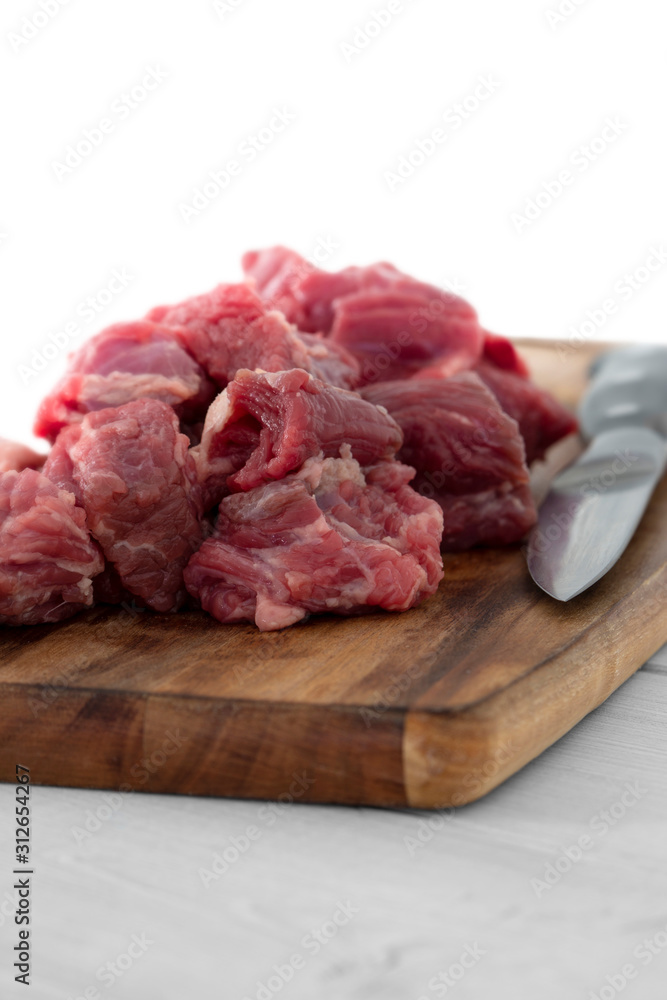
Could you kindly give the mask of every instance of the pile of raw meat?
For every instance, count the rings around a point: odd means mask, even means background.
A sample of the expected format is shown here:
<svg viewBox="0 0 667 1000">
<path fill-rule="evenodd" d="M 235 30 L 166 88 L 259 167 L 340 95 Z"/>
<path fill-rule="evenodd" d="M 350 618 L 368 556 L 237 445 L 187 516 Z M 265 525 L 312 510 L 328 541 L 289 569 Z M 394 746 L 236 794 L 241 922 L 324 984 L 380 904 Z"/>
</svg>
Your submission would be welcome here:
<svg viewBox="0 0 667 1000">
<path fill-rule="evenodd" d="M 576 426 L 572 414 L 530 381 L 524 364 L 509 340 L 484 332 L 472 307 L 459 297 L 413 279 L 385 263 L 327 274 L 284 247 L 245 254 L 245 279 L 175 305 L 154 308 L 144 320 L 107 327 L 70 358 L 68 372 L 41 405 L 34 430 L 53 445 L 46 459 L 22 446 L 0 440 L 0 622 L 13 625 L 56 622 L 98 602 L 119 603 L 129 600 L 163 613 L 198 604 L 221 622 L 254 622 L 261 630 L 280 629 L 315 613 L 357 614 L 370 609 L 406 610 L 435 592 L 444 573 L 441 552 L 519 542 L 536 520 L 527 466 Z"/>
</svg>

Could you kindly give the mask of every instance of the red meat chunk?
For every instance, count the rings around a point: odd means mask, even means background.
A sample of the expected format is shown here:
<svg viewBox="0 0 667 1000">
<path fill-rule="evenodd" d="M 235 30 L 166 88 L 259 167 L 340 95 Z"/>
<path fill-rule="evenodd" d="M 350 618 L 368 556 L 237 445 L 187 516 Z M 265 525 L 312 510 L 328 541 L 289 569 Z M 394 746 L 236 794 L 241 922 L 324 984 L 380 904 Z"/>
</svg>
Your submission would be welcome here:
<svg viewBox="0 0 667 1000">
<path fill-rule="evenodd" d="M 359 385 L 361 377 L 359 363 L 351 351 L 339 344 L 334 343 L 321 334 L 305 333 L 298 330 L 298 336 L 306 351 L 307 361 L 306 370 L 315 377 L 334 386 L 346 389 L 354 389 Z"/>
<path fill-rule="evenodd" d="M 110 563 L 105 561 L 104 571 L 94 579 L 93 584 L 94 604 L 103 603 L 116 605 L 126 603 L 132 606 L 137 606 L 136 598 L 124 586 L 114 566 Z"/>
<path fill-rule="evenodd" d="M 74 474 L 74 463 L 71 457 L 71 450 L 78 442 L 81 436 L 81 423 L 76 423 L 64 428 L 59 434 L 52 448 L 47 457 L 43 470 L 46 477 L 57 486 L 74 494 L 78 505 L 83 506 L 82 494 Z"/>
<path fill-rule="evenodd" d="M 242 259 L 242 266 L 247 277 L 253 281 L 260 297 L 268 305 L 283 312 L 288 320 L 307 332 L 331 333 L 335 315 L 335 302 L 342 297 L 362 291 L 386 289 L 405 276 L 391 264 L 382 262 L 366 268 L 352 267 L 334 273 L 321 270 L 294 251 L 282 246 L 277 246 L 263 250 L 246 252 Z M 420 285 L 424 289 L 434 290 L 429 286 Z"/>
<path fill-rule="evenodd" d="M 45 470 L 56 481 L 69 486 L 85 510 L 92 535 L 99 541 L 107 561 L 113 566 L 123 587 L 157 611 L 174 611 L 184 602 L 183 568 L 202 540 L 201 501 L 193 459 L 188 449 L 188 439 L 179 432 L 178 421 L 171 407 L 160 401 L 141 399 L 116 408 L 110 408 L 86 415 L 80 425 L 65 429 L 57 441 Z"/>
<path fill-rule="evenodd" d="M 148 321 L 112 325 L 94 337 L 69 358 L 68 372 L 40 406 L 35 427 L 36 434 L 54 441 L 61 429 L 69 424 L 81 422 L 85 414 L 109 407 L 118 406 L 139 398 L 153 398 L 173 406 L 179 417 L 192 422 L 202 419 L 218 388 L 208 379 L 202 369 L 183 347 L 176 330 Z"/>
<path fill-rule="evenodd" d="M 473 308 L 463 299 L 403 274 L 390 264 L 383 262 L 364 267 L 352 267 L 334 274 L 319 271 L 292 251 L 282 247 L 247 253 L 242 260 L 246 274 L 255 280 L 258 293 L 284 311 L 288 318 L 306 330 L 318 330 L 329 335 L 333 342 L 348 349 L 361 362 L 361 383 L 409 377 L 425 366 L 437 362 L 448 375 L 469 368 L 481 357 L 484 336 Z"/>
<path fill-rule="evenodd" d="M 511 371 L 528 379 L 530 374 L 527 364 L 518 351 L 512 341 L 505 337 L 484 331 L 483 360 L 489 362 L 496 367 L 505 370 Z"/>
<path fill-rule="evenodd" d="M 0 623 L 15 625 L 57 622 L 74 614 L 93 603 L 93 578 L 103 570 L 103 558 L 98 548 L 91 540 L 84 511 L 76 505 L 74 495 L 59 489 L 40 472 L 27 469 L 21 472 L 12 471 L 0 474 Z"/>
<path fill-rule="evenodd" d="M 357 394 L 327 384 L 298 368 L 286 372 L 264 373 L 241 370 L 209 408 L 200 446 L 193 450 L 200 482 L 204 488 L 207 508 L 215 504 L 229 491 L 248 490 L 265 482 L 281 478 L 300 467 L 306 459 L 322 453 L 326 457 L 337 457 L 342 444 L 349 443 L 354 458 L 365 466 L 393 456 L 402 444 L 401 431 L 393 419 Z"/>
<path fill-rule="evenodd" d="M 331 338 L 354 352 L 361 361 L 362 384 L 409 377 L 436 359 L 442 371 L 451 374 L 467 369 L 476 361 L 480 354 L 482 337 L 474 310 L 462 298 L 442 292 L 435 298 L 424 298 L 407 290 L 391 290 L 385 292 L 371 291 L 347 296 L 338 302 Z"/>
<path fill-rule="evenodd" d="M 439 547 L 443 516 L 436 503 L 419 495 L 408 484 L 414 471 L 396 462 L 382 462 L 364 471 L 352 457 L 349 447 L 342 448 L 342 458 L 310 458 L 300 472 L 242 494 L 236 494 L 222 500 L 216 531 L 192 558 L 184 574 L 188 589 L 219 622 L 253 621 L 262 631 L 287 627 L 313 613 L 328 612 L 348 615 L 379 608 L 395 611 L 407 610 L 435 591 L 443 573 Z"/>
<path fill-rule="evenodd" d="M 30 449 L 0 439 L 0 623 L 55 622 L 98 600 L 113 603 L 129 600 L 162 612 L 176 611 L 191 593 L 220 621 L 254 621 L 262 629 L 282 628 L 315 613 L 357 614 L 375 608 L 404 611 L 435 591 L 443 573 L 440 551 L 517 542 L 536 521 L 527 465 L 578 425 L 571 412 L 529 381 L 527 366 L 510 340 L 483 330 L 473 309 L 465 300 L 409 276 L 384 262 L 327 273 L 282 246 L 245 254 L 246 282 L 220 285 L 207 294 L 153 309 L 143 321 L 109 326 L 70 357 L 68 371 L 39 409 L 35 431 L 54 444 L 46 461 Z"/>
<path fill-rule="evenodd" d="M 82 429 L 80 424 L 74 424 L 62 430 L 49 454 L 43 470 L 48 479 L 59 487 L 73 493 L 79 506 L 83 507 L 82 493 L 74 473 L 74 463 L 69 452 L 79 440 L 81 436 Z M 112 564 L 105 560 L 104 569 L 93 581 L 94 604 L 103 603 L 117 604 L 133 600 L 133 596 L 123 585 L 118 573 Z"/>
<path fill-rule="evenodd" d="M 444 511 L 443 549 L 456 552 L 477 545 L 496 545 L 512 543 L 523 538 L 537 518 L 530 489 L 523 442 L 516 422 L 503 412 L 494 396 L 473 373 L 464 373 L 447 379 L 417 379 L 380 383 L 362 389 L 364 397 L 388 410 L 404 432 L 404 443 L 398 454 L 399 460 L 417 469 L 414 488 L 423 495 L 436 499 Z"/>
<path fill-rule="evenodd" d="M 0 438 L 0 474 L 9 471 L 15 471 L 19 472 L 26 468 L 39 469 L 43 466 L 46 456 L 38 453 L 25 445 L 2 438 Z"/>
<path fill-rule="evenodd" d="M 209 293 L 191 298 L 177 305 L 156 307 L 149 314 L 149 318 L 162 323 L 175 325 L 185 331 L 180 334 L 183 343 L 216 383 L 223 389 L 241 368 L 260 369 L 273 372 L 295 368 L 301 368 L 327 381 L 346 388 L 355 386 L 358 381 L 358 364 L 349 352 L 318 337 L 302 336 L 289 324 L 281 313 L 268 309 L 248 283 L 218 286 Z"/>
<path fill-rule="evenodd" d="M 278 246 L 260 251 L 249 251 L 242 257 L 242 265 L 245 274 L 254 284 L 258 294 L 267 307 L 281 311 L 290 322 L 296 325 L 300 330 L 314 333 L 319 331 L 328 332 L 331 325 L 331 316 L 326 320 L 318 320 L 311 316 L 303 289 L 310 279 L 325 274 L 296 252 L 284 247 Z"/>
<path fill-rule="evenodd" d="M 524 440 L 528 464 L 543 457 L 549 447 L 565 436 L 577 430 L 578 424 L 575 415 L 548 392 L 511 370 L 504 370 L 483 360 L 474 370 L 495 396 L 505 412 L 517 421 Z"/>
</svg>

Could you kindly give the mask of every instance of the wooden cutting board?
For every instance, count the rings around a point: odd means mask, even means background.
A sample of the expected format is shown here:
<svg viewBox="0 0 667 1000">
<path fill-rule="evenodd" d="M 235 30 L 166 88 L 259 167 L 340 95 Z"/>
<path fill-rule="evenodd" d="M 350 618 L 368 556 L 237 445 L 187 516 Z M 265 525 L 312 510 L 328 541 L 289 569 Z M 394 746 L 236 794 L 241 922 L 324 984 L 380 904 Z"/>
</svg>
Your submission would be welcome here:
<svg viewBox="0 0 667 1000">
<path fill-rule="evenodd" d="M 33 783 L 142 791 L 434 808 L 463 804 L 480 797 L 530 761 L 602 702 L 667 640 L 667 480 L 663 480 L 632 542 L 617 566 L 599 584 L 566 605 L 552 600 L 531 583 L 521 549 L 483 550 L 445 557 L 446 576 L 437 595 L 407 614 L 374 614 L 358 619 L 319 618 L 279 633 L 262 634 L 250 626 L 223 626 L 199 612 L 166 616 L 101 606 L 60 625 L 0 629 L 0 779 L 13 782 L 16 762 L 29 767 Z M 594 347 L 564 348 L 534 341 L 523 345 L 537 380 L 573 405 L 582 391 Z"/>
</svg>

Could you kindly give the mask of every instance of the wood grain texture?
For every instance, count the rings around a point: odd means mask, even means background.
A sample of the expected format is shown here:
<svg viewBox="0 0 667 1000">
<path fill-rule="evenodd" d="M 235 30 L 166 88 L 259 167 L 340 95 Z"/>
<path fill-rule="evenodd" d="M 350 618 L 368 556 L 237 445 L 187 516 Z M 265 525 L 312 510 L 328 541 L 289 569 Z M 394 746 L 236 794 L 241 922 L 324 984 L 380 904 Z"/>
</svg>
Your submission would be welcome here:
<svg viewBox="0 0 667 1000">
<path fill-rule="evenodd" d="M 36 880 L 33 912 L 34 978 L 30 992 L 14 981 L 11 960 L 0 961 L 0 996 L 5 1000 L 78 998 L 94 983 L 105 1000 L 238 1000 L 256 997 L 258 979 L 263 982 L 296 951 L 307 956 L 306 965 L 279 994 L 287 1000 L 434 1000 L 429 980 L 458 960 L 467 943 L 478 942 L 485 954 L 450 994 L 456 1000 L 584 1000 L 600 990 L 626 961 L 635 961 L 640 975 L 621 996 L 630 1000 L 664 1000 L 664 951 L 647 965 L 636 961 L 633 949 L 665 928 L 667 879 L 667 646 L 598 710 L 496 791 L 469 806 L 444 812 L 289 805 L 234 799 L 161 795 L 115 795 L 110 810 L 107 791 L 36 787 L 32 800 Z M 95 970 L 125 950 L 132 935 L 146 933 L 154 945 L 107 992 L 95 978 Z M 330 919 L 340 900 L 349 900 L 359 912 L 316 956 L 303 951 L 302 936 Z M 584 834 L 592 836 L 592 848 L 539 897 L 532 884 Z M 260 838 L 213 882 L 205 884 L 200 876 L 253 825 Z M 13 839 L 14 787 L 0 783 L 0 844 Z M 620 803 L 628 784 L 640 789 L 640 798 L 626 811 Z M 6 919 L 0 930 L 5 955 L 11 952 L 13 922 Z M 598 819 L 612 808 L 619 819 L 606 829 Z M 12 885 L 7 866 L 1 898 Z"/>
<path fill-rule="evenodd" d="M 479 551 L 447 556 L 445 580 L 436 596 L 405 615 L 375 614 L 358 619 L 317 618 L 281 633 L 261 634 L 252 626 L 222 626 L 200 612 L 163 616 L 102 606 L 58 625 L 0 631 L 0 779 L 11 780 L 17 759 L 29 760 L 44 784 L 264 798 L 297 796 L 300 801 L 360 803 L 430 808 L 472 802 L 518 770 L 600 704 L 667 640 L 667 481 L 662 482 L 627 552 L 604 580 L 565 606 L 551 599 L 531 583 L 519 548 Z M 580 393 L 594 348 L 559 350 L 536 341 L 525 348 L 537 379 L 572 405 Z M 551 469 L 535 469 L 535 491 L 542 492 L 553 469 L 572 456 L 572 440 L 551 455 Z"/>
</svg>

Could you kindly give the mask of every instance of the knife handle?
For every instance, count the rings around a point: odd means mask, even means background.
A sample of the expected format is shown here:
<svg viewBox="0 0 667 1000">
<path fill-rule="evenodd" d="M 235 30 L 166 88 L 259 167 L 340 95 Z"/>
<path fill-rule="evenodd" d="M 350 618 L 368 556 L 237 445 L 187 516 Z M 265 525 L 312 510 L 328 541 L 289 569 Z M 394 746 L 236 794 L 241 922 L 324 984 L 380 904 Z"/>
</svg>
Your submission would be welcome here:
<svg viewBox="0 0 667 1000">
<path fill-rule="evenodd" d="M 646 346 L 635 346 L 606 353 L 596 360 L 592 368 L 592 382 L 581 403 L 579 413 L 581 429 L 584 436 L 589 439 L 607 430 L 625 426 L 646 426 L 667 437 L 667 348 Z"/>
</svg>

